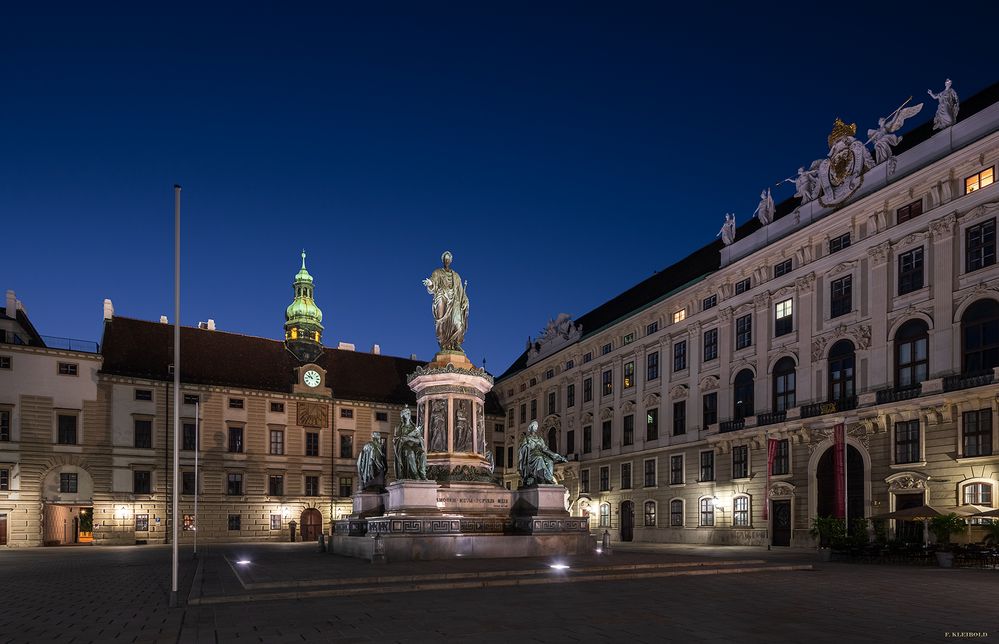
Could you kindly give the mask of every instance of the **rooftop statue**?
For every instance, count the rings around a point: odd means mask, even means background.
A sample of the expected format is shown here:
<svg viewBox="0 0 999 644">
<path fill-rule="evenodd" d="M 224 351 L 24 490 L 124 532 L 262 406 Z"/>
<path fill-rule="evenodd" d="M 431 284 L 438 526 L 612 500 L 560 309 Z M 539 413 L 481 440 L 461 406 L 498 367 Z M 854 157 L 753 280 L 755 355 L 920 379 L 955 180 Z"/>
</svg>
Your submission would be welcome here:
<svg viewBox="0 0 999 644">
<path fill-rule="evenodd" d="M 461 347 L 467 330 L 467 325 L 469 305 L 466 293 L 467 281 L 462 283 L 459 274 L 450 268 L 453 257 L 451 251 L 445 251 L 441 257 L 443 266 L 434 270 L 430 277 L 423 280 L 423 284 L 432 296 L 432 310 L 434 315 L 437 338 L 442 351 L 463 352 Z"/>
<path fill-rule="evenodd" d="M 789 177 L 780 183 L 790 182 L 795 184 L 796 189 L 795 196 L 801 199 L 801 205 L 817 198 L 820 188 L 818 180 L 818 170 L 821 160 L 816 160 L 810 166 L 808 170 L 803 167 L 799 167 L 797 173 L 797 177 Z"/>
<path fill-rule="evenodd" d="M 928 89 L 929 96 L 938 101 L 938 106 L 934 118 L 933 130 L 944 129 L 953 126 L 956 121 L 959 109 L 959 100 L 956 91 L 952 89 L 952 81 L 946 78 L 944 90 L 937 94 Z"/>
<path fill-rule="evenodd" d="M 754 213 L 765 227 L 774 220 L 775 212 L 775 205 L 769 188 L 760 193 L 760 201 Z"/>
<path fill-rule="evenodd" d="M 427 461 L 422 426 L 413 423 L 411 417 L 412 413 L 407 404 L 400 414 L 400 423 L 396 428 L 393 442 L 395 463 L 395 475 L 397 479 L 426 480 Z"/>
<path fill-rule="evenodd" d="M 386 468 L 385 457 L 382 445 L 380 432 L 372 432 L 370 441 L 364 444 L 357 459 L 357 468 L 360 486 L 362 491 L 372 487 L 379 487 L 384 485 L 384 476 Z"/>
<path fill-rule="evenodd" d="M 721 236 L 723 242 L 725 246 L 731 245 L 735 241 L 736 233 L 736 229 L 735 214 L 726 213 L 726 220 L 716 237 Z"/>
<path fill-rule="evenodd" d="M 901 128 L 905 120 L 919 113 L 923 107 L 923 103 L 906 108 L 908 100 L 892 114 L 887 117 L 879 118 L 878 123 L 878 129 L 868 129 L 868 143 L 872 143 L 875 151 L 875 159 L 878 164 L 888 161 L 889 174 L 894 174 L 897 162 L 891 148 L 901 143 L 902 137 L 894 133 Z"/>
<path fill-rule="evenodd" d="M 554 464 L 558 462 L 566 462 L 565 457 L 549 450 L 544 440 L 538 434 L 538 421 L 532 421 L 529 426 L 525 435 L 521 442 L 518 453 L 518 468 L 522 482 L 526 486 L 541 484 L 555 484 Z"/>
</svg>

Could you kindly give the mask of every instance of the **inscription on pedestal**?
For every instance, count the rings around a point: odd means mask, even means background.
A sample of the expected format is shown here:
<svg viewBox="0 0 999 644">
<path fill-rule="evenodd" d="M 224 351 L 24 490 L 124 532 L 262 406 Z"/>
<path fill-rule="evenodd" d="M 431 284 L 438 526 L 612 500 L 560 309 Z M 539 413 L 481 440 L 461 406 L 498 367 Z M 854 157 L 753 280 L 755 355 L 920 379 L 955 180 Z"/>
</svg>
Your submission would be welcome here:
<svg viewBox="0 0 999 644">
<path fill-rule="evenodd" d="M 511 506 L 511 496 L 509 492 L 479 491 L 451 491 L 444 489 L 438 491 L 437 502 L 438 508 L 447 511 L 488 511 L 493 510 L 507 512 Z"/>
</svg>

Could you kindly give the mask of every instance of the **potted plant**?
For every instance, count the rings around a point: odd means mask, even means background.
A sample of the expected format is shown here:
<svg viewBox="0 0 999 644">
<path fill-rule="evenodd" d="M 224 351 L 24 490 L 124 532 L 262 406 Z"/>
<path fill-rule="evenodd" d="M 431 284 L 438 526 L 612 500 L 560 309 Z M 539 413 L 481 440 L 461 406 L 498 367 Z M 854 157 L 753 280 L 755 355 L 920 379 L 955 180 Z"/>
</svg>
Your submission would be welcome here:
<svg viewBox="0 0 999 644">
<path fill-rule="evenodd" d="M 936 517 L 929 521 L 929 528 L 936 538 L 938 546 L 936 556 L 940 567 L 952 567 L 954 555 L 950 539 L 952 535 L 962 532 L 967 526 L 966 522 L 955 513 Z"/>
<path fill-rule="evenodd" d="M 820 559 L 828 562 L 831 558 L 832 548 L 841 546 L 846 537 L 845 522 L 841 519 L 826 516 L 828 517 L 815 517 L 810 532 L 811 537 L 818 539 L 818 545 Z"/>
</svg>

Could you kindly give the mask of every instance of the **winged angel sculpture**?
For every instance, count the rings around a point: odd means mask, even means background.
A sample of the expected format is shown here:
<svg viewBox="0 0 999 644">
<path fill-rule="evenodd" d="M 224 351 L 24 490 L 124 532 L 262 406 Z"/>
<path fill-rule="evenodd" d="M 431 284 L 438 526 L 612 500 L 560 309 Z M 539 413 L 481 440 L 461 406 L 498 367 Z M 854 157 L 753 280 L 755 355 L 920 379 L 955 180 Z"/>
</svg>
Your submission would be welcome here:
<svg viewBox="0 0 999 644">
<path fill-rule="evenodd" d="M 868 129 L 868 143 L 873 145 L 877 165 L 887 161 L 889 174 L 894 174 L 897 161 L 891 149 L 902 141 L 902 137 L 895 134 L 902 126 L 907 119 L 919 113 L 923 106 L 923 103 L 910 107 L 905 107 L 907 101 L 892 114 L 878 119 L 878 129 Z"/>
</svg>

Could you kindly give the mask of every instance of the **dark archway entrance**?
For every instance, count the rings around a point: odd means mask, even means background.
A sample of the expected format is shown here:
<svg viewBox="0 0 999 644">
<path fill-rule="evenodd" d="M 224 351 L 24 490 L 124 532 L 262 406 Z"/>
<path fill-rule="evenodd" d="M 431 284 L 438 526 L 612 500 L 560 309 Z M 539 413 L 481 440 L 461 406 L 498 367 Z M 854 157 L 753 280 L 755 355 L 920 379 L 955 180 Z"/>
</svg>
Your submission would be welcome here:
<svg viewBox="0 0 999 644">
<path fill-rule="evenodd" d="M 792 526 L 791 504 L 790 500 L 772 500 L 772 546 L 786 547 L 790 546 Z"/>
<path fill-rule="evenodd" d="M 895 521 L 895 536 L 897 540 L 909 543 L 913 543 L 922 544 L 924 539 L 924 529 L 923 522 L 919 521 Z M 924 504 L 924 492 L 915 493 L 897 494 L 895 497 L 895 511 L 918 507 Z"/>
<path fill-rule="evenodd" d="M 621 505 L 621 540 L 627 542 L 632 541 L 634 532 L 634 503 L 630 501 L 624 501 Z"/>
<path fill-rule="evenodd" d="M 862 454 L 854 447 L 848 444 L 847 451 L 847 484 L 846 495 L 848 516 L 851 524 L 848 528 L 852 533 L 853 527 L 853 519 L 865 517 L 865 487 L 866 475 Z M 830 446 L 820 458 L 815 473 L 817 494 L 816 499 L 816 516 L 822 517 L 835 516 L 836 512 L 835 501 L 835 481 L 834 448 Z"/>
<path fill-rule="evenodd" d="M 322 516 L 319 510 L 312 508 L 304 510 L 301 516 L 301 525 L 300 532 L 302 541 L 317 541 L 322 531 Z"/>
</svg>

